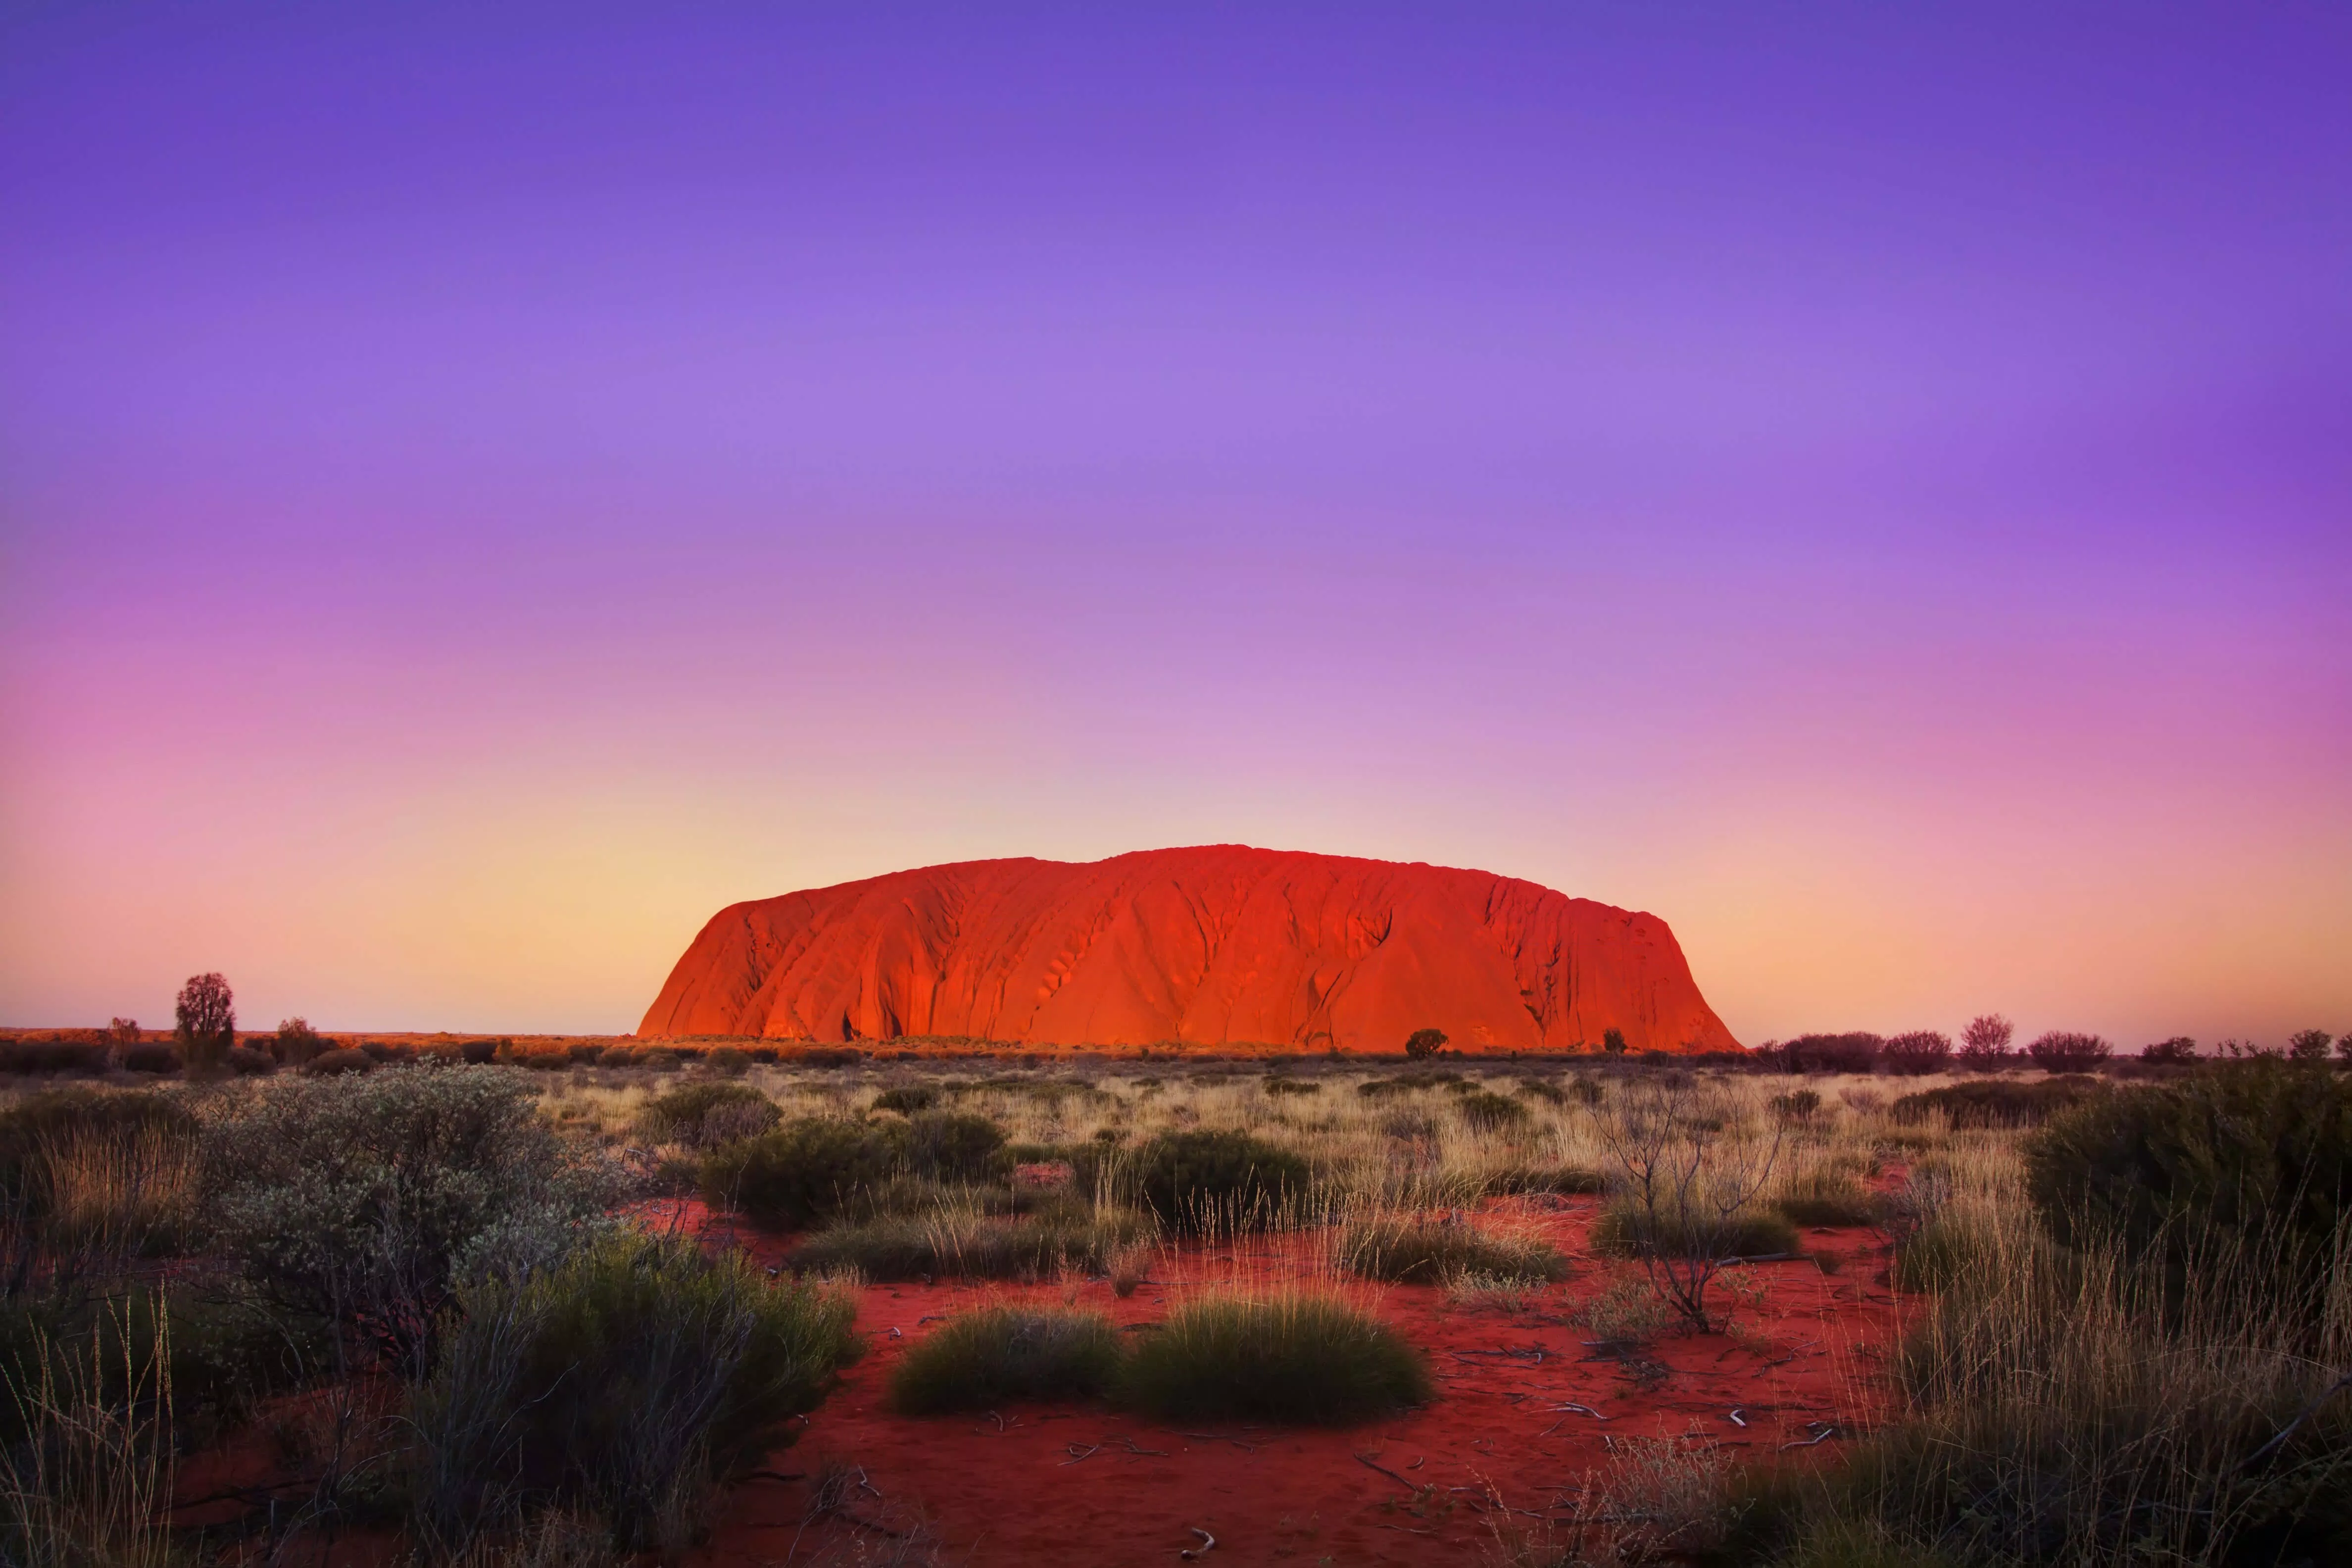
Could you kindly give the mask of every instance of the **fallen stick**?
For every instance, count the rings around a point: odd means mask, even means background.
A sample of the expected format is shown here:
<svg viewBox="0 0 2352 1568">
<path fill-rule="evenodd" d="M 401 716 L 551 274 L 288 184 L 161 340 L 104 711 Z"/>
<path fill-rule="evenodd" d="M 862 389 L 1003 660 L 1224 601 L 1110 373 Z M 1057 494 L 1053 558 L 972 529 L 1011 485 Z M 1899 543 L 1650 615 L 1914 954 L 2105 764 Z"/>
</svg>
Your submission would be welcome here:
<svg viewBox="0 0 2352 1568">
<path fill-rule="evenodd" d="M 1216 1538 L 1208 1531 L 1198 1527 L 1191 1527 L 1191 1532 L 1201 1538 L 1202 1545 L 1196 1550 L 1189 1548 L 1180 1551 L 1180 1558 L 1188 1561 L 1197 1560 L 1214 1549 L 1217 1543 Z"/>
<path fill-rule="evenodd" d="M 1548 1407 L 1554 1411 L 1580 1414 L 1605 1422 L 1612 1418 L 1585 1405 L 1575 1403 L 1568 1403 Z"/>
<path fill-rule="evenodd" d="M 1418 1495 L 1421 1489 L 1397 1472 L 1379 1463 L 1368 1456 L 1360 1453 L 1352 1456 L 1358 1462 L 1392 1479 L 1411 1492 Z"/>
<path fill-rule="evenodd" d="M 1837 1436 L 1837 1428 L 1830 1425 L 1810 1439 L 1780 1444 L 1779 1451 L 1784 1451 L 1812 1447 Z"/>
<path fill-rule="evenodd" d="M 1744 1428 L 1748 1424 L 1744 1418 L 1743 1414 L 1744 1407 L 1736 1407 L 1728 1413 L 1727 1418 L 1736 1425 Z"/>
<path fill-rule="evenodd" d="M 1100 1450 L 1101 1444 L 1083 1447 L 1079 1445 L 1074 1443 L 1066 1446 L 1066 1451 L 1073 1457 L 1061 1462 L 1065 1466 L 1073 1465 Z"/>
</svg>

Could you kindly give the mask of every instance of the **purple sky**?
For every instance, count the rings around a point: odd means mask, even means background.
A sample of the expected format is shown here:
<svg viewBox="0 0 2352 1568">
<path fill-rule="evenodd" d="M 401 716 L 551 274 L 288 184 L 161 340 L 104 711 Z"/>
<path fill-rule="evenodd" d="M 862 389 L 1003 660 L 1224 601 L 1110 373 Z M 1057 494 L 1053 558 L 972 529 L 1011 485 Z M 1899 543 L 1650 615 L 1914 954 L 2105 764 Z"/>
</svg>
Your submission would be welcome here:
<svg viewBox="0 0 2352 1568">
<path fill-rule="evenodd" d="M 931 861 L 1230 840 L 1484 867 L 1664 915 L 1734 1033 L 1956 1025 L 1983 1008 L 2123 1038 L 2352 1028 L 2352 12 L 2308 7 L 1299 10 L 623 8 L 19 6 L 0 29 L 0 1022 L 159 1021 L 184 973 L 226 969 L 255 1024 L 301 1011 L 325 1027 L 629 1027 L 699 921 L 722 902 Z"/>
</svg>

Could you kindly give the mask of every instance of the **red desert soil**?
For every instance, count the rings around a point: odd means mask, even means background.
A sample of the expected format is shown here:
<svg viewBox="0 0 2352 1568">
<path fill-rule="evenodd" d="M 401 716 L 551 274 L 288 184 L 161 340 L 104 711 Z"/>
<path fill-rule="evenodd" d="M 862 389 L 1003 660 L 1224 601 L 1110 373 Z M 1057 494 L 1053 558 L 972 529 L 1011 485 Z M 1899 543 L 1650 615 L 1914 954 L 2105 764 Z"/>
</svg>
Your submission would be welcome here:
<svg viewBox="0 0 2352 1568">
<path fill-rule="evenodd" d="M 1143 851 L 1086 865 L 1021 858 L 933 867 L 727 907 L 702 928 L 639 1025 L 638 1037 L 738 1036 L 835 1042 L 931 1035 L 1024 1044 L 1286 1046 L 1296 1048 L 1395 1051 L 1413 1030 L 1436 1026 L 1469 1053 L 1591 1049 L 1615 1026 L 1634 1050 L 1732 1050 L 1739 1047 L 1700 994 L 1678 944 L 1664 921 L 1486 872 L 1229 846 Z"/>
<path fill-rule="evenodd" d="M 895 1359 L 942 1317 L 997 1300 L 1100 1308 L 1123 1326 L 1157 1321 L 1190 1289 L 1329 1280 L 1307 1239 L 1261 1240 L 1168 1257 L 1133 1298 L 1119 1301 L 1102 1280 L 1076 1285 L 877 1285 L 866 1290 L 858 1320 L 872 1350 L 811 1419 L 796 1446 L 769 1458 L 776 1473 L 811 1478 L 830 1459 L 863 1471 L 849 1510 L 873 1523 L 900 1529 L 919 1518 L 940 1538 L 946 1563 L 1030 1568 L 1171 1562 L 1204 1530 L 1216 1538 L 1214 1563 L 1460 1565 L 1494 1540 L 1487 1510 L 1500 1505 L 1524 1528 L 1560 1509 L 1627 1438 L 1670 1437 L 1722 1447 L 1745 1462 L 1808 1463 L 1836 1452 L 1838 1437 L 1793 1452 L 1832 1422 L 1841 1435 L 1868 1422 L 1883 1399 L 1881 1363 L 1906 1313 L 1879 1283 L 1885 1256 L 1869 1232 L 1811 1232 L 1808 1246 L 1846 1265 L 1827 1275 L 1808 1259 L 1748 1266 L 1731 1272 L 1766 1286 L 1761 1308 L 1741 1311 L 1733 1334 L 1659 1337 L 1650 1352 L 1664 1372 L 1594 1358 L 1591 1330 L 1561 1321 L 1563 1306 L 1597 1293 L 1616 1266 L 1584 1258 L 1583 1241 L 1598 1201 L 1529 1199 L 1491 1205 L 1489 1218 L 1539 1230 L 1577 1260 L 1574 1278 L 1548 1292 L 1540 1311 L 1513 1315 L 1454 1309 L 1435 1287 L 1341 1285 L 1429 1353 L 1442 1394 L 1430 1408 L 1354 1429 L 1327 1430 L 1220 1424 L 1178 1429 L 1085 1405 L 1009 1405 L 991 1415 L 906 1418 L 887 1412 L 882 1394 Z M 715 1538 L 691 1558 L 692 1568 L 772 1567 L 834 1546 L 879 1557 L 887 1536 L 834 1515 L 804 1526 L 811 1482 L 752 1480 L 727 1498 Z M 750 1240 L 772 1262 L 789 1249 L 771 1237 Z"/>
</svg>

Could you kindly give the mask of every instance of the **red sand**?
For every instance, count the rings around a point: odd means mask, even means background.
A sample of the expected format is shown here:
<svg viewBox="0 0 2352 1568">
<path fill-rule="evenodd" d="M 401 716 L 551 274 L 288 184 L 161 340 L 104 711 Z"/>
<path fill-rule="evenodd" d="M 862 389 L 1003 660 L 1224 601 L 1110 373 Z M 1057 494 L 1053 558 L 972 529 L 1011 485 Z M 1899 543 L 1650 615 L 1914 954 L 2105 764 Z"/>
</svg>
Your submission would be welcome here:
<svg viewBox="0 0 2352 1568">
<path fill-rule="evenodd" d="M 1469 1053 L 1592 1050 L 1613 1026 L 1634 1050 L 1738 1050 L 1737 1042 L 1702 997 L 1665 921 L 1491 873 L 1226 845 L 1144 851 L 1085 865 L 1015 858 L 934 867 L 731 906 L 711 918 L 677 964 L 637 1029 L 639 1037 L 742 1035 L 835 1044 L 930 1036 L 1033 1043 L 1398 1051 L 1413 1030 L 1435 1026 Z"/>
<path fill-rule="evenodd" d="M 1733 1335 L 1662 1336 L 1653 1351 L 1667 1373 L 1646 1391 L 1623 1363 L 1592 1360 L 1590 1330 L 1559 1321 L 1565 1304 L 1597 1293 L 1618 1267 L 1585 1258 L 1582 1241 L 1598 1200 L 1569 1199 L 1551 1211 L 1511 1201 L 1497 1207 L 1540 1227 L 1578 1262 L 1574 1279 L 1549 1292 L 1538 1314 L 1458 1310 L 1437 1288 L 1345 1286 L 1429 1352 L 1443 1394 L 1419 1413 L 1340 1431 L 1216 1425 L 1177 1429 L 1084 1405 L 1009 1406 L 991 1415 L 902 1418 L 886 1412 L 881 1394 L 893 1361 L 939 1317 L 1001 1299 L 1058 1303 L 1066 1288 L 950 1283 L 871 1287 L 859 1313 L 872 1350 L 771 1468 L 807 1477 L 831 1458 L 861 1468 L 867 1483 L 850 1506 L 866 1519 L 900 1527 L 920 1518 L 941 1540 L 943 1561 L 985 1567 L 1170 1562 L 1204 1529 L 1217 1539 L 1214 1562 L 1460 1564 L 1494 1536 L 1486 1510 L 1498 1505 L 1555 1519 L 1593 1468 L 1609 1465 L 1612 1438 L 1691 1436 L 1769 1463 L 1821 1421 L 1866 1425 L 1884 1396 L 1880 1363 L 1903 1313 L 1881 1284 L 1885 1255 L 1868 1232 L 1812 1232 L 1808 1245 L 1846 1260 L 1839 1274 L 1826 1276 L 1809 1259 L 1735 1268 L 1768 1287 L 1761 1310 L 1742 1311 Z M 832 1517 L 803 1529 L 808 1481 L 748 1482 L 725 1500 L 718 1534 L 692 1560 L 697 1568 L 779 1564 L 864 1534 L 870 1558 L 887 1538 Z M 1323 1273 L 1297 1239 L 1192 1252 L 1155 1268 L 1153 1282 L 1121 1302 L 1101 1280 L 1076 1287 L 1076 1304 L 1106 1310 L 1121 1326 L 1157 1320 L 1188 1289 L 1229 1282 L 1270 1285 Z M 1572 1402 L 1595 1408 L 1607 1421 L 1559 1408 Z M 755 1250 L 778 1258 L 782 1244 L 755 1239 Z"/>
</svg>

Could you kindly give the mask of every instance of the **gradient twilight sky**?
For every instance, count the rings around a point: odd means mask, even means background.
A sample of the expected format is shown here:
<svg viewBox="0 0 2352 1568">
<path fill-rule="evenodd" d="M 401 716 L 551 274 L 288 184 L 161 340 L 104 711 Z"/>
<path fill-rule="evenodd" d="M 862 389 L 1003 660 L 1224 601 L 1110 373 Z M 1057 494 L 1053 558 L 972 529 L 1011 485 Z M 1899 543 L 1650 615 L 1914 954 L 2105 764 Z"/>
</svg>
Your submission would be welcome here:
<svg viewBox="0 0 2352 1568">
<path fill-rule="evenodd" d="M 2143 1039 L 2352 1029 L 2352 17 L 2344 6 L 693 7 L 17 4 L 0 22 L 0 1023 L 166 1022 L 182 976 L 225 970 L 250 1026 L 301 1012 L 322 1027 L 628 1030 L 697 927 L 723 902 L 945 860 L 1227 841 L 1488 868 L 1667 918 L 1708 997 L 1744 1041 L 1814 1027 L 1957 1027 L 1975 1011 Z"/>
</svg>

